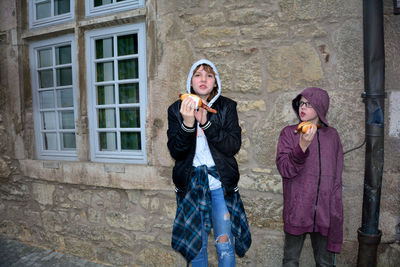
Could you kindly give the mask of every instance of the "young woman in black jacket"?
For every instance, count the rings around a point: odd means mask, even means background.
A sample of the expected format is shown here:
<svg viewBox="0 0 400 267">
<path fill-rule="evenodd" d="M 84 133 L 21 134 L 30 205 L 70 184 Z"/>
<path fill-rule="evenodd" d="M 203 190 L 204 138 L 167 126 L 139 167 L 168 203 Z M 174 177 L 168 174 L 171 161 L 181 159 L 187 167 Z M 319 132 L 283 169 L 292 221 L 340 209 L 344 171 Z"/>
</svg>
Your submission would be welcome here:
<svg viewBox="0 0 400 267">
<path fill-rule="evenodd" d="M 251 245 L 251 237 L 242 202 L 238 190 L 239 173 L 237 163 L 234 156 L 239 151 L 241 144 L 241 129 L 239 125 L 236 107 L 236 102 L 228 98 L 221 96 L 221 82 L 216 68 L 212 62 L 203 59 L 196 62 L 190 70 L 187 81 L 187 93 L 198 95 L 203 103 L 217 111 L 212 113 L 203 108 L 199 108 L 196 98 L 187 97 L 183 100 L 178 100 L 168 108 L 168 147 L 171 155 L 175 160 L 172 177 L 176 188 L 177 198 L 177 211 L 172 234 L 172 247 L 181 253 L 192 266 L 207 266 L 208 259 L 207 252 L 207 234 L 213 226 L 216 247 L 220 266 L 235 266 L 235 251 L 241 258 Z"/>
</svg>

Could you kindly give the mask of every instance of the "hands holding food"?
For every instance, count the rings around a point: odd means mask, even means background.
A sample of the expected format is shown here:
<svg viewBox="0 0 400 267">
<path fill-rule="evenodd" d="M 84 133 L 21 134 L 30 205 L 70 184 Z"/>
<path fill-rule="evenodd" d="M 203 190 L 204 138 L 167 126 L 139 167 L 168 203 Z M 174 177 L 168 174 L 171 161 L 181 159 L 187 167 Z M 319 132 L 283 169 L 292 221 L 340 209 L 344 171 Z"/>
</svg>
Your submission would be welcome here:
<svg viewBox="0 0 400 267">
<path fill-rule="evenodd" d="M 304 153 L 305 152 L 311 143 L 317 131 L 317 127 L 318 128 L 315 124 L 308 121 L 305 121 L 300 123 L 295 131 L 295 133 L 301 132 L 300 133 L 300 137 L 299 144 Z"/>
<path fill-rule="evenodd" d="M 204 104 L 202 100 L 199 96 L 192 94 L 180 94 L 179 96 L 182 101 L 180 112 L 182 115 L 184 122 L 184 124 L 188 127 L 193 127 L 196 120 L 201 124 L 205 124 L 207 120 L 207 111 L 209 111 L 216 114 L 216 110 L 213 109 Z M 201 106 L 201 109 L 197 108 Z"/>
<path fill-rule="evenodd" d="M 317 127 L 316 126 L 315 124 L 308 121 L 304 121 L 302 122 L 298 125 L 296 130 L 294 131 L 295 133 L 302 132 L 303 134 L 307 132 L 312 126 L 313 126 Z"/>
<path fill-rule="evenodd" d="M 194 94 L 190 94 L 186 93 L 187 94 L 180 94 L 179 96 L 182 101 L 188 97 L 189 97 L 195 101 L 196 105 L 196 107 L 200 107 L 207 110 L 209 112 L 213 113 L 217 113 L 217 111 L 216 110 L 209 107 L 203 103 L 201 98 L 198 96 Z"/>
</svg>

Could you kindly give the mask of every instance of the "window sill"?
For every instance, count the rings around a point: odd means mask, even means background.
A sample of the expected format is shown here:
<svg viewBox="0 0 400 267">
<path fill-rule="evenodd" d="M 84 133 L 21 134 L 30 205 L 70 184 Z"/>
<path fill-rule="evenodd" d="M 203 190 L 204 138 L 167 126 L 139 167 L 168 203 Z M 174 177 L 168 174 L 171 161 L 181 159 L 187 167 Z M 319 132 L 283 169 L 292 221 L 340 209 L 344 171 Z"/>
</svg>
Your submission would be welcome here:
<svg viewBox="0 0 400 267">
<path fill-rule="evenodd" d="M 146 7 L 142 7 L 133 10 L 104 15 L 102 16 L 85 18 L 78 21 L 76 19 L 72 21 L 68 21 L 64 22 L 51 24 L 40 27 L 34 28 L 30 28 L 22 32 L 22 39 L 33 40 L 39 38 L 46 38 L 55 34 L 61 34 L 74 33 L 78 27 L 78 29 L 89 30 L 94 29 L 114 26 L 126 24 L 137 23 L 138 19 L 144 19 L 146 14 Z"/>
<path fill-rule="evenodd" d="M 115 188 L 124 189 L 155 190 L 165 190 L 169 188 L 173 191 L 172 179 L 162 175 L 163 171 L 153 166 L 125 164 L 115 164 L 105 163 L 83 162 L 49 161 L 39 160 L 19 160 L 20 164 L 22 175 L 35 179 L 51 181 L 63 183 Z"/>
</svg>

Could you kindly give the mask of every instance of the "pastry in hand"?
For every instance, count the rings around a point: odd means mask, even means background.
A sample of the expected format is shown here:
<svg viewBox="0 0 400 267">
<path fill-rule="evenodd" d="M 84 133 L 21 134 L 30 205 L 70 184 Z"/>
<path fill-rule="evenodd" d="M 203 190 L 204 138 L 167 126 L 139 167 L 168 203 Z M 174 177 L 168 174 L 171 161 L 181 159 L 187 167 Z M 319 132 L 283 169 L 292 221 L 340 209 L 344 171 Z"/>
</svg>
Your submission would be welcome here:
<svg viewBox="0 0 400 267">
<path fill-rule="evenodd" d="M 203 103 L 200 97 L 194 94 L 190 94 L 186 93 L 187 94 L 179 94 L 179 97 L 182 101 L 183 100 L 188 97 L 192 98 L 196 103 L 197 108 L 200 107 L 207 110 L 208 111 L 212 113 L 216 113 L 218 112 L 214 109 L 210 107 L 209 107 Z"/>
<path fill-rule="evenodd" d="M 307 132 L 309 128 L 313 126 L 318 127 L 315 124 L 308 121 L 304 121 L 302 122 L 298 125 L 296 130 L 294 131 L 295 133 L 302 132 L 303 134 Z"/>
</svg>

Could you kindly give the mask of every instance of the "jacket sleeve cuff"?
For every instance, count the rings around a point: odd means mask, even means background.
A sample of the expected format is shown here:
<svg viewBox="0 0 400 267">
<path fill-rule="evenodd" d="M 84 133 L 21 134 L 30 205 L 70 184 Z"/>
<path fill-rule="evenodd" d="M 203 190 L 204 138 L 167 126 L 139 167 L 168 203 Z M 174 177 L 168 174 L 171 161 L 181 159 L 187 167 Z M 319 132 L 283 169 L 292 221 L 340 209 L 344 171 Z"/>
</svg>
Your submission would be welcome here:
<svg viewBox="0 0 400 267">
<path fill-rule="evenodd" d="M 208 129 L 211 125 L 211 123 L 212 122 L 208 121 L 203 125 L 200 124 L 200 127 L 204 130 Z"/>
<path fill-rule="evenodd" d="M 328 241 L 327 248 L 328 251 L 336 253 L 340 253 L 341 251 L 341 243 L 332 243 Z"/>
<path fill-rule="evenodd" d="M 298 160 L 303 160 L 308 157 L 309 153 L 309 149 L 306 150 L 306 152 L 303 152 L 303 151 L 300 146 L 301 145 L 297 145 L 294 149 L 294 154 L 295 158 L 300 159 Z"/>
<path fill-rule="evenodd" d="M 195 126 L 191 127 L 187 127 L 183 122 L 181 125 L 182 130 L 185 132 L 189 133 L 193 133 L 195 130 Z"/>
</svg>

